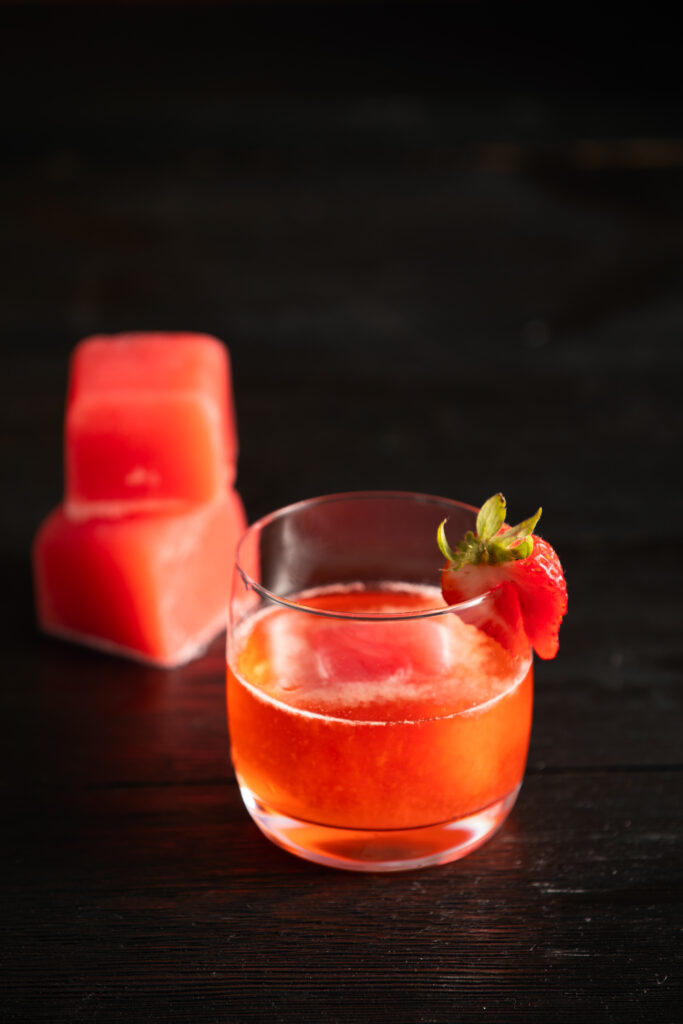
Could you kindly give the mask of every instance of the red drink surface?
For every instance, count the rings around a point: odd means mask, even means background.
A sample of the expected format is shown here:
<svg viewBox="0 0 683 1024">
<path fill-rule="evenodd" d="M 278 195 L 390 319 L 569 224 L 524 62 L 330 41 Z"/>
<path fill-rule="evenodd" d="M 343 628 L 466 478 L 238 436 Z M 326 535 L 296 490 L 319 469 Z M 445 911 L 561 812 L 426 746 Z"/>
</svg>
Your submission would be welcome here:
<svg viewBox="0 0 683 1024">
<path fill-rule="evenodd" d="M 273 810 L 303 821 L 349 829 L 403 829 L 427 826 L 469 815 L 512 793 L 521 782 L 528 748 L 532 708 L 532 658 L 515 658 L 484 632 L 453 614 L 393 620 L 332 618 L 278 606 L 254 616 L 233 637 L 228 668 L 228 703 L 233 763 L 241 783 Z M 312 609 L 380 616 L 444 608 L 438 589 L 390 585 L 381 589 L 340 588 L 297 599 Z"/>
</svg>

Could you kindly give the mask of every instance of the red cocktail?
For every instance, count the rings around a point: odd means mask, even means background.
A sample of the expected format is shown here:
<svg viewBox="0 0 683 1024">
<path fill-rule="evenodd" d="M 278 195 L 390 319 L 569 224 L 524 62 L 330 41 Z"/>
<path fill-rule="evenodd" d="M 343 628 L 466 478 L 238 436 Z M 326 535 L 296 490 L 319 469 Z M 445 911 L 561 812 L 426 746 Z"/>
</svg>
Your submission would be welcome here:
<svg viewBox="0 0 683 1024">
<path fill-rule="evenodd" d="M 531 727 L 532 697 L 531 650 L 518 620 L 500 605 L 505 593 L 493 592 L 457 606 L 446 607 L 439 587 L 440 557 L 433 538 L 444 515 L 469 529 L 477 513 L 464 505 L 418 495 L 369 493 L 318 499 L 283 510 L 252 526 L 240 546 L 229 636 L 228 707 L 233 762 L 245 803 L 256 823 L 270 838 L 294 853 L 325 864 L 359 870 L 397 870 L 454 860 L 484 842 L 504 819 L 515 800 L 523 775 Z"/>
</svg>

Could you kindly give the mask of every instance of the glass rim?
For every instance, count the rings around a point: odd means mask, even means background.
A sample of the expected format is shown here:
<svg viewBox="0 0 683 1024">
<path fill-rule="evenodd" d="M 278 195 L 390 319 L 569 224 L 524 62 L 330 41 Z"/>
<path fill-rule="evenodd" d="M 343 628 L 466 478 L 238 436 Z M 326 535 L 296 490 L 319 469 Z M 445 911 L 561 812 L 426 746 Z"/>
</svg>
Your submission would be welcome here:
<svg viewBox="0 0 683 1024">
<path fill-rule="evenodd" d="M 335 619 L 358 621 L 401 621 L 435 617 L 478 607 L 495 588 L 490 588 L 470 599 L 438 608 L 386 613 L 378 612 L 345 612 L 314 608 L 278 595 L 253 579 L 240 563 L 240 556 L 244 545 L 249 537 L 271 523 L 304 507 L 350 501 L 379 500 L 411 500 L 427 504 L 435 504 L 450 506 L 476 514 L 479 510 L 474 506 L 456 500 L 419 492 L 391 490 L 361 490 L 346 492 L 340 492 L 299 500 L 268 513 L 248 525 L 236 547 L 234 561 L 235 567 L 245 583 L 265 599 L 290 610 Z"/>
</svg>

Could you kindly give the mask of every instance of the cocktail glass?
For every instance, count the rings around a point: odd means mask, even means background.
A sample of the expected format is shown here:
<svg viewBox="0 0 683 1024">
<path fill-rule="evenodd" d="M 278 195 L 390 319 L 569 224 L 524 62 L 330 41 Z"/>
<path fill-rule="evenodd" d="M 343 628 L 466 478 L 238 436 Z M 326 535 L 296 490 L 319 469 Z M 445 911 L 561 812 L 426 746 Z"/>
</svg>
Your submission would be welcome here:
<svg viewBox="0 0 683 1024">
<path fill-rule="evenodd" d="M 477 848 L 497 830 L 516 801 L 526 762 L 532 715 L 532 654 L 521 624 L 516 598 L 504 587 L 448 608 L 440 593 L 441 556 L 435 543 L 438 524 L 447 517 L 449 538 L 475 528 L 476 508 L 442 498 L 402 492 L 360 492 L 315 498 L 278 510 L 250 526 L 237 549 L 228 635 L 227 703 L 233 765 L 244 802 L 255 823 L 269 838 L 295 855 L 330 866 L 361 871 L 394 871 L 450 862 Z"/>
</svg>

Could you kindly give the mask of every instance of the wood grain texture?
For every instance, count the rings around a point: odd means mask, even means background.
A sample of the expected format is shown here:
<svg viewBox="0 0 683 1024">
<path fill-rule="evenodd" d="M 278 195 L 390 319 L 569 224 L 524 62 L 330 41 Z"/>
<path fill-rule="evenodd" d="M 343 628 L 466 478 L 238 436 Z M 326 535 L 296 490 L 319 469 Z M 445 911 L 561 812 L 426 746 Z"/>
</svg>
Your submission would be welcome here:
<svg viewBox="0 0 683 1024">
<path fill-rule="evenodd" d="M 32 843 L 22 836 L 22 864 L 9 875 L 20 891 L 15 899 L 18 922 L 9 963 L 14 990 L 37 975 L 40 984 L 24 995 L 20 1007 L 33 1020 L 119 1018 L 127 1014 L 155 1022 L 170 1014 L 182 1019 L 260 1020 L 271 1010 L 279 1021 L 308 1016 L 348 1021 L 365 1006 L 380 1021 L 445 1021 L 455 1013 L 474 1020 L 485 1011 L 490 1019 L 581 1020 L 590 1014 L 605 1020 L 666 1020 L 678 991 L 676 952 L 669 942 L 677 921 L 675 895 L 681 881 L 676 832 L 665 812 L 674 810 L 676 773 L 589 773 L 529 776 L 509 824 L 489 845 L 459 864 L 398 877 L 356 877 L 306 865 L 262 841 L 244 815 L 235 787 L 227 784 L 85 788 L 68 806 L 42 815 Z"/>
<path fill-rule="evenodd" d="M 681 740 L 683 489 L 680 482 L 683 307 L 683 165 L 676 39 L 625 27 L 614 46 L 612 18 L 562 26 L 564 45 L 527 31 L 517 11 L 493 15 L 479 5 L 289 4 L 2 8 L 0 217 L 5 265 L 0 280 L 0 454 L 6 484 L 0 511 L 0 550 L 5 596 L 0 707 L 2 726 L 2 1022 L 314 1022 L 678 1024 L 681 1018 L 682 775 Z M 61 432 L 68 354 L 77 338 L 93 331 L 154 327 L 211 330 L 231 345 L 242 450 L 238 482 L 251 518 L 303 496 L 357 488 L 416 489 L 476 502 L 502 488 L 517 520 L 544 503 L 543 531 L 562 554 L 571 601 L 556 662 L 538 663 L 534 726 L 526 780 L 510 820 L 491 842 L 460 863 L 399 876 L 355 876 L 302 863 L 264 840 L 243 810 L 230 766 L 223 691 L 223 637 L 198 662 L 173 672 L 150 670 L 41 637 L 34 622 L 28 552 L 36 525 L 61 494 Z"/>
</svg>

